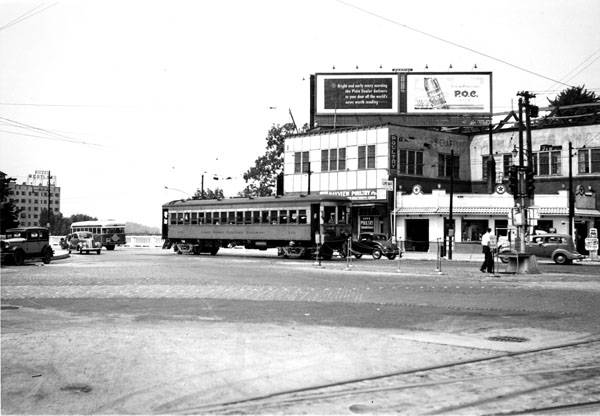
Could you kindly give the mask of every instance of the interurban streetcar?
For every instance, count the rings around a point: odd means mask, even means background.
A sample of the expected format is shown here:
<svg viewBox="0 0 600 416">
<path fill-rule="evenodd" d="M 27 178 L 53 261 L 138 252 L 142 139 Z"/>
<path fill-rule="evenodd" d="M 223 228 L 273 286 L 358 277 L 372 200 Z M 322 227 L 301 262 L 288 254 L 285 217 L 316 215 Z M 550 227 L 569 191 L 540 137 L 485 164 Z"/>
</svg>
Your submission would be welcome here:
<svg viewBox="0 0 600 416">
<path fill-rule="evenodd" d="M 324 259 L 331 258 L 335 250 L 345 254 L 346 242 L 351 233 L 351 225 L 349 219 L 351 201 L 346 197 L 327 195 L 303 195 L 251 198 L 234 198 L 218 200 L 176 200 L 163 205 L 162 236 L 165 241 L 164 248 L 173 248 L 178 253 L 207 254 L 216 255 L 220 247 L 242 245 L 247 248 L 263 250 L 270 248 L 278 248 L 278 253 L 286 257 L 307 257 L 315 255 L 318 244 L 321 248 L 320 254 Z"/>
<path fill-rule="evenodd" d="M 104 247 L 108 250 L 114 250 L 115 246 L 120 245 L 124 245 L 126 242 L 125 225 L 124 223 L 112 220 L 102 221 L 95 220 L 91 221 L 84 221 L 76 222 L 71 225 L 71 234 L 80 231 L 88 231 L 94 233 L 94 239 L 101 242 Z"/>
</svg>

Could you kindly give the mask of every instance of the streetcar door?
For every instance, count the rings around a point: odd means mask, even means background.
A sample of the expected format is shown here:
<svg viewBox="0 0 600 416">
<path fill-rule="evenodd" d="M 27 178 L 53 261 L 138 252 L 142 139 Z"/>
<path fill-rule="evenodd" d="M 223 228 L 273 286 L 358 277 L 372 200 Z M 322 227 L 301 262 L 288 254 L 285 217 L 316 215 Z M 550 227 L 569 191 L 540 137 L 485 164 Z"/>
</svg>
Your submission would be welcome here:
<svg viewBox="0 0 600 416">
<path fill-rule="evenodd" d="M 168 230 L 169 214 L 168 209 L 163 209 L 162 218 L 162 239 L 167 239 L 168 237 Z"/>
<path fill-rule="evenodd" d="M 320 204 L 311 204 L 310 214 L 311 234 L 311 240 L 313 240 L 314 242 L 315 234 L 320 232 Z"/>
</svg>

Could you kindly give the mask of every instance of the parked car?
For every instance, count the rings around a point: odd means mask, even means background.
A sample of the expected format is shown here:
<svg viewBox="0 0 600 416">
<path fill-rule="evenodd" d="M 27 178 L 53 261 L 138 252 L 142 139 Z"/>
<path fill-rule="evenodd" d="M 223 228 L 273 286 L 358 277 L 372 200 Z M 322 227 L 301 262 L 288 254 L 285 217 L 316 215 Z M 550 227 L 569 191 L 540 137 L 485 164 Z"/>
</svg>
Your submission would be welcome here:
<svg viewBox="0 0 600 416">
<path fill-rule="evenodd" d="M 68 250 L 70 254 L 72 250 L 78 251 L 81 254 L 85 253 L 89 253 L 91 251 L 95 251 L 98 255 L 101 254 L 102 246 L 101 242 L 94 239 L 94 235 L 90 232 L 80 231 L 81 232 L 76 232 L 68 236 Z"/>
<path fill-rule="evenodd" d="M 392 260 L 401 254 L 396 244 L 384 234 L 372 233 L 363 233 L 359 235 L 358 241 L 352 241 L 352 254 L 357 258 L 361 258 L 363 254 L 369 254 L 375 259 L 380 259 L 382 255 L 387 257 L 388 259 Z"/>
<path fill-rule="evenodd" d="M 46 264 L 50 263 L 53 256 L 54 252 L 49 243 L 49 232 L 47 228 L 41 227 L 24 227 L 10 229 L 6 231 L 6 237 L 0 241 L 0 261 L 3 263 L 12 261 L 15 265 L 23 265 L 26 259 L 40 259 Z"/>
<path fill-rule="evenodd" d="M 570 264 L 575 260 L 583 259 L 585 256 L 576 251 L 572 236 L 564 234 L 543 234 L 532 236 L 526 244 L 526 253 L 536 255 L 537 257 L 550 258 L 557 264 Z M 514 251 L 514 246 L 512 250 L 505 244 L 499 246 L 499 257 L 504 262 L 508 261 L 507 255 Z"/>
</svg>

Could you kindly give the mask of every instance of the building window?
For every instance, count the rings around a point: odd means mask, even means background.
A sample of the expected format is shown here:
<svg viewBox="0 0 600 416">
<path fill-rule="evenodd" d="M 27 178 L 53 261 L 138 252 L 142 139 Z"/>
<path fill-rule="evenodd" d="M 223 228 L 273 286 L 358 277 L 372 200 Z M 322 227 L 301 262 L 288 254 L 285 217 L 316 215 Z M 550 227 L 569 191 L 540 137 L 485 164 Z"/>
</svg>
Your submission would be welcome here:
<svg viewBox="0 0 600 416">
<path fill-rule="evenodd" d="M 459 156 L 455 156 L 453 157 L 449 154 L 441 154 L 441 152 L 438 156 L 438 177 L 448 177 L 452 176 L 456 179 L 459 178 L 459 168 L 460 167 L 459 160 Z"/>
<path fill-rule="evenodd" d="M 578 152 L 578 174 L 595 173 L 600 173 L 600 148 L 594 148 L 590 149 L 580 149 Z"/>
<path fill-rule="evenodd" d="M 366 146 L 358 146 L 358 169 L 368 169 L 375 168 L 375 145 L 370 145 Z"/>
<path fill-rule="evenodd" d="M 536 161 L 538 165 L 537 173 L 541 176 L 557 175 L 561 174 L 561 159 L 560 161 L 561 153 L 560 149 L 553 151 L 547 151 L 537 152 L 537 156 Z"/>
<path fill-rule="evenodd" d="M 332 171 L 345 170 L 346 162 L 346 148 L 340 148 L 338 149 L 329 149 L 321 151 L 321 171 L 325 172 L 328 171 Z"/>
<path fill-rule="evenodd" d="M 307 151 L 305 152 L 295 152 L 294 156 L 295 160 L 295 165 L 294 172 L 297 173 L 308 173 L 309 169 L 309 152 Z"/>
<path fill-rule="evenodd" d="M 339 148 L 338 151 L 338 170 L 343 171 L 346 169 L 346 148 Z"/>
<path fill-rule="evenodd" d="M 398 150 L 399 157 L 398 170 L 400 174 L 417 175 L 423 176 L 423 151 L 403 150 Z"/>
<path fill-rule="evenodd" d="M 321 153 L 321 171 L 324 172 L 328 171 L 329 169 L 329 150 L 322 150 Z"/>
</svg>

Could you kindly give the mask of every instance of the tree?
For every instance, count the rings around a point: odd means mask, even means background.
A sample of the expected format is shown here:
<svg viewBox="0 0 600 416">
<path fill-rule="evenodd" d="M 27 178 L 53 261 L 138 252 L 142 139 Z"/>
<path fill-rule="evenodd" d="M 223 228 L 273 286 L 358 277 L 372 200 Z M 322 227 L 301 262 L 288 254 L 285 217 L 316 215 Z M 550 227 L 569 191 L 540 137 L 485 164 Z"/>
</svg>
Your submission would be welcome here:
<svg viewBox="0 0 600 416">
<path fill-rule="evenodd" d="M 40 215 L 39 225 L 45 227 L 49 221 L 50 225 L 50 233 L 53 235 L 65 235 L 70 233 L 70 227 L 73 221 L 69 218 L 65 218 L 62 213 L 51 213 L 49 220 L 48 217 L 48 210 L 45 208 L 41 210 Z"/>
<path fill-rule="evenodd" d="M 562 91 L 553 99 L 548 99 L 550 106 L 554 108 L 548 116 L 546 116 L 546 121 L 552 122 L 549 124 L 568 125 L 587 124 L 599 118 L 596 114 L 597 106 L 585 106 L 585 104 L 595 104 L 600 102 L 600 98 L 595 92 L 587 90 L 584 85 L 583 86 L 570 87 Z M 577 107 L 568 107 L 577 105 Z"/>
<path fill-rule="evenodd" d="M 73 214 L 75 215 L 71 215 L 70 218 L 71 222 L 90 221 L 95 221 L 98 219 L 95 217 L 93 217 L 86 214 Z"/>
<path fill-rule="evenodd" d="M 264 155 L 258 157 L 255 161 L 255 165 L 247 170 L 243 175 L 244 180 L 248 184 L 240 194 L 242 196 L 268 196 L 273 195 L 277 181 L 277 175 L 283 171 L 283 158 L 285 138 L 295 132 L 295 125 L 292 123 L 287 123 L 282 126 L 274 124 L 268 132 L 266 139 L 266 150 Z M 308 128 L 306 124 L 302 127 L 301 132 L 305 132 Z"/>
<path fill-rule="evenodd" d="M 7 229 L 13 228 L 19 226 L 19 220 L 18 218 L 20 211 L 12 202 L 9 198 L 9 193 L 10 183 L 16 181 L 16 179 L 8 177 L 2 172 L 0 172 L 0 234 L 4 234 Z"/>
<path fill-rule="evenodd" d="M 192 195 L 192 199 L 224 199 L 224 195 L 223 190 L 219 188 L 215 188 L 214 192 L 211 188 L 207 188 L 203 194 L 201 189 L 197 189 L 193 196 Z"/>
</svg>

